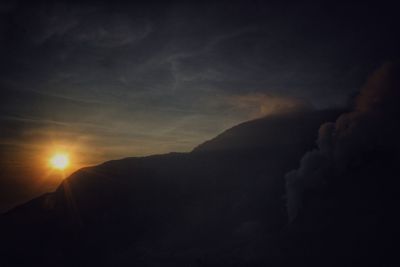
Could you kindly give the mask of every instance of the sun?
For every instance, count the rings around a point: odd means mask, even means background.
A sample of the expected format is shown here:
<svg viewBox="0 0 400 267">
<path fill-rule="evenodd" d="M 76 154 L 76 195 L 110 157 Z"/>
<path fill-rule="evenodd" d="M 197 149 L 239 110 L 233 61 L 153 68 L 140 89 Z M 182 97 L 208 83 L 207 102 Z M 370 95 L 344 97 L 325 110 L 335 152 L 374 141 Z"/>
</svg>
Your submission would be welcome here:
<svg viewBox="0 0 400 267">
<path fill-rule="evenodd" d="M 69 165 L 69 163 L 70 163 L 68 154 L 64 153 L 56 153 L 58 154 L 54 154 L 50 159 L 50 164 L 53 168 L 57 169 L 62 170 L 66 169 Z"/>
</svg>

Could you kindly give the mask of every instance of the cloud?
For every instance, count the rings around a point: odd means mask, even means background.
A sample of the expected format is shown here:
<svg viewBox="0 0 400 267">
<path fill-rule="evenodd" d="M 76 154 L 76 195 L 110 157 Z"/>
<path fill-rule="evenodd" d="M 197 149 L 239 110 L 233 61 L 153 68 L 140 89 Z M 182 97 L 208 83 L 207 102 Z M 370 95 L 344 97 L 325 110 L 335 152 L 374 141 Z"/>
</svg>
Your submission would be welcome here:
<svg viewBox="0 0 400 267">
<path fill-rule="evenodd" d="M 353 177 L 355 171 L 365 169 L 370 163 L 372 156 L 379 157 L 384 159 L 400 151 L 400 130 L 399 123 L 400 107 L 398 103 L 400 96 L 400 70 L 399 65 L 392 63 L 386 63 L 369 78 L 357 97 L 352 111 L 341 115 L 334 123 L 325 123 L 320 127 L 317 142 L 317 148 L 305 154 L 301 160 L 299 168 L 286 174 L 288 216 L 292 220 L 297 216 L 302 207 L 305 198 L 310 191 L 320 191 L 333 181 L 339 182 L 342 177 Z M 347 186 L 350 181 L 343 181 L 343 187 Z M 383 171 L 386 167 L 382 166 L 378 167 Z"/>
<path fill-rule="evenodd" d="M 147 36 L 152 30 L 150 22 L 146 19 L 129 16 L 126 14 L 115 12 L 111 12 L 101 5 L 78 5 L 62 3 L 58 3 L 35 7 L 31 9 L 28 15 L 28 22 L 20 22 L 26 27 L 29 22 L 30 33 L 30 37 L 34 44 L 41 45 L 49 41 L 61 41 L 66 44 L 73 45 L 85 45 L 100 48 L 113 48 L 133 44 Z"/>
<path fill-rule="evenodd" d="M 299 110 L 312 109 L 312 105 L 303 99 L 287 97 L 258 93 L 252 93 L 248 94 L 226 96 L 227 103 L 232 106 L 232 108 L 248 114 L 250 118 L 256 118 L 265 116 L 273 114 L 283 113 L 287 113 Z"/>
<path fill-rule="evenodd" d="M 145 38 L 152 30 L 152 28 L 149 22 L 145 20 L 133 20 L 126 16 L 120 14 L 100 19 L 101 21 L 94 20 L 79 27 L 74 29 L 74 31 L 70 33 L 70 38 L 79 43 L 84 43 L 93 46 L 105 48 L 110 48 L 133 44 Z"/>
</svg>

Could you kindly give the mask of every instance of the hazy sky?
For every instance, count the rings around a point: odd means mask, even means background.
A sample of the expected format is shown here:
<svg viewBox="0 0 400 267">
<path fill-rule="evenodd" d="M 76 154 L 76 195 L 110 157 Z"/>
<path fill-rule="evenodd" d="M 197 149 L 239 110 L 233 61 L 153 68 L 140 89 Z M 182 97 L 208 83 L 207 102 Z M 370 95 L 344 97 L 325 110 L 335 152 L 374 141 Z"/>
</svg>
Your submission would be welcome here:
<svg viewBox="0 0 400 267">
<path fill-rule="evenodd" d="M 0 5 L 0 164 L 0 186 L 17 184 L 22 187 L 27 180 L 45 176 L 45 162 L 50 154 L 59 147 L 72 151 L 75 157 L 75 167 L 97 163 L 109 159 L 175 151 L 189 151 L 196 145 L 214 136 L 229 127 L 245 120 L 288 109 L 309 107 L 322 108 L 345 105 L 373 70 L 383 62 L 397 57 L 398 50 L 396 9 L 389 6 L 368 5 L 364 3 L 320 5 L 302 3 L 274 5 L 261 1 L 200 1 L 196 4 L 185 1 L 146 1 L 128 4 L 116 1 L 79 3 L 26 1 L 2 1 Z M 47 181 L 37 184 L 38 191 L 55 186 Z"/>
</svg>

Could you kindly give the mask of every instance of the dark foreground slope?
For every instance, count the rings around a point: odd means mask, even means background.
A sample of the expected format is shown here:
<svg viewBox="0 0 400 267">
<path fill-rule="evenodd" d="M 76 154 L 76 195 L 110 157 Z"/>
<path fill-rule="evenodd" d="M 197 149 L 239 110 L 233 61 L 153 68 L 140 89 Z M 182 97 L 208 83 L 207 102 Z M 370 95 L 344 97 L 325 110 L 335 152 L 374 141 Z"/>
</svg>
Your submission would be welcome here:
<svg viewBox="0 0 400 267">
<path fill-rule="evenodd" d="M 44 195 L 10 211 L 1 217 L 1 254 L 2 266 L 11 266 L 21 264 L 25 266 L 80 266 L 125 266 L 132 263 L 141 266 L 262 265 L 281 257 L 283 253 L 277 243 L 278 233 L 286 224 L 287 220 L 284 196 L 285 185 L 284 174 L 297 166 L 299 157 L 312 147 L 321 123 L 334 120 L 338 116 L 338 111 L 305 111 L 294 114 L 276 115 L 244 123 L 226 131 L 216 138 L 198 147 L 191 153 L 175 153 L 139 158 L 130 158 L 107 162 L 101 165 L 82 169 L 67 178 L 55 192 Z"/>
</svg>

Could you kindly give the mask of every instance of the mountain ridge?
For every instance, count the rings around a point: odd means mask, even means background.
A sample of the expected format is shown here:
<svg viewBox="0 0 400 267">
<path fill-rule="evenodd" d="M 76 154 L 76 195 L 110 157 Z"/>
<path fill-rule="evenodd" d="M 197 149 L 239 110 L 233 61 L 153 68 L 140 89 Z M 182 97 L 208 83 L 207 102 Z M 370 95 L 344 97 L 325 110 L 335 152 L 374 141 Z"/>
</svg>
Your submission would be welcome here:
<svg viewBox="0 0 400 267">
<path fill-rule="evenodd" d="M 256 246 L 252 238 L 258 236 L 270 239 L 287 223 L 287 216 L 283 197 L 285 184 L 283 177 L 287 171 L 297 166 L 299 157 L 306 151 L 314 146 L 315 135 L 321 123 L 335 119 L 339 111 L 309 111 L 296 114 L 278 115 L 248 122 L 226 131 L 207 144 L 207 149 L 196 149 L 188 153 L 172 153 L 142 157 L 133 157 L 106 162 L 79 170 L 63 181 L 56 191 L 35 199 L 3 216 L 0 229 L 8 229 L 3 236 L 9 245 L 3 249 L 3 257 L 12 263 L 26 264 L 28 260 L 48 266 L 73 251 L 73 256 L 63 264 L 68 266 L 75 262 L 95 261 L 97 265 L 110 265 L 121 260 L 121 266 L 130 263 L 154 265 L 158 258 L 162 262 L 190 264 L 199 260 L 215 264 L 229 264 L 237 246 L 240 250 L 238 262 L 266 261 L 260 253 L 248 258 L 246 246 Z M 17 254 L 22 252 L 27 258 L 18 260 Z M 301 136 L 305 138 L 286 139 L 291 136 Z M 41 244 L 37 249 L 32 249 L 37 241 Z M 227 131 L 230 136 L 228 142 L 224 141 Z M 210 260 L 204 260 L 205 255 L 213 255 Z M 238 147 L 236 140 L 246 140 L 241 142 Z M 42 255 L 42 250 L 52 255 Z M 253 146 L 258 139 L 260 146 Z M 23 239 L 23 245 L 17 241 Z"/>
</svg>

